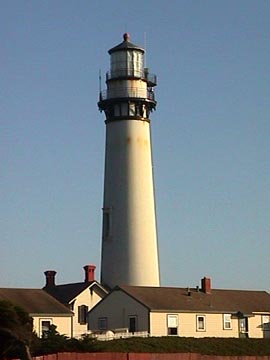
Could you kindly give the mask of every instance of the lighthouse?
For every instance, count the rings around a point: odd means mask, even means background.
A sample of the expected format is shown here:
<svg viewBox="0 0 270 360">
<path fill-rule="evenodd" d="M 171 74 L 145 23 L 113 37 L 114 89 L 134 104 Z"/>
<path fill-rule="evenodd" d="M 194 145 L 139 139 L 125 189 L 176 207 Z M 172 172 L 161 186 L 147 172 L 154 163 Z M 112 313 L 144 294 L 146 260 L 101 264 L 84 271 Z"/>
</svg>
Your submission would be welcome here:
<svg viewBox="0 0 270 360">
<path fill-rule="evenodd" d="M 132 43 L 129 34 L 125 32 L 122 42 L 108 51 L 110 58 L 110 69 L 106 74 L 106 90 L 100 92 L 100 96 L 98 104 L 99 110 L 105 113 L 106 134 L 105 157 L 104 187 L 102 233 L 101 282 L 104 286 L 111 288 L 117 285 L 153 286 L 160 285 L 154 187 L 150 125 L 150 114 L 156 107 L 155 95 L 153 90 L 157 83 L 155 75 L 149 73 L 149 69 L 144 67 L 144 49 Z"/>
</svg>

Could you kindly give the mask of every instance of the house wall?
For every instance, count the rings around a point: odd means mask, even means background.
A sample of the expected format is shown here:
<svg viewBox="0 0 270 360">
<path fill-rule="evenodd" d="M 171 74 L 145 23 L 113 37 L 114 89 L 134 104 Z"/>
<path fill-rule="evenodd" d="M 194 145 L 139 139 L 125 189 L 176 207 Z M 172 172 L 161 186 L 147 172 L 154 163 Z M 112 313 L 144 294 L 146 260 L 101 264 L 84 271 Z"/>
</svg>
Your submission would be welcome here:
<svg viewBox="0 0 270 360">
<path fill-rule="evenodd" d="M 74 315 L 73 320 L 73 337 L 79 337 L 88 332 L 88 327 L 87 320 L 85 324 L 80 324 L 79 321 L 79 306 L 84 305 L 88 306 L 88 311 L 94 307 L 102 298 L 92 286 L 92 288 L 88 288 L 86 289 L 82 292 L 75 298 L 75 302 L 73 308 Z"/>
<path fill-rule="evenodd" d="M 57 330 L 60 334 L 70 337 L 71 337 L 72 333 L 72 316 L 59 316 L 51 315 L 45 316 L 47 315 L 44 315 L 40 316 L 32 316 L 33 318 L 33 329 L 37 334 L 40 338 L 42 335 L 42 321 L 51 321 L 49 322 L 57 327 L 56 331 Z"/>
<path fill-rule="evenodd" d="M 179 332 L 180 336 L 193 336 L 198 338 L 201 337 L 239 337 L 238 328 L 238 319 L 231 319 L 231 325 L 232 323 L 231 329 L 224 329 L 223 320 L 223 314 L 207 314 L 197 312 L 199 313 L 181 314 L 179 324 Z M 205 316 L 205 330 L 197 330 L 197 316 Z"/>
<path fill-rule="evenodd" d="M 129 316 L 136 316 L 138 320 L 137 323 L 137 331 L 149 331 L 148 316 L 148 309 L 132 298 L 121 291 L 114 291 L 109 295 L 96 307 L 90 312 L 88 317 L 89 325 L 89 330 L 94 331 L 99 330 L 99 318 L 107 318 L 107 330 L 117 329 L 122 328 L 129 328 Z"/>
<path fill-rule="evenodd" d="M 263 324 L 263 320 L 262 316 L 265 314 L 258 313 L 253 317 L 249 318 L 249 326 L 250 332 L 249 330 L 250 336 L 251 337 L 258 338 L 267 337 L 265 338 L 270 338 L 270 323 L 266 324 L 266 329 L 265 329 Z M 268 314 L 267 314 L 268 316 L 270 315 Z"/>
<path fill-rule="evenodd" d="M 169 314 L 174 315 L 174 314 L 178 315 L 178 336 L 189 337 L 239 337 L 239 328 L 238 319 L 234 318 L 232 320 L 232 329 L 223 329 L 223 314 L 190 313 L 176 313 L 172 312 L 168 313 L 152 312 L 150 314 L 150 336 L 168 336 L 167 315 Z M 249 337 L 256 338 L 263 338 L 265 335 L 262 328 L 262 317 L 260 313 L 256 315 L 248 318 L 249 331 L 248 332 Z M 197 316 L 205 316 L 205 330 L 197 330 Z"/>
</svg>

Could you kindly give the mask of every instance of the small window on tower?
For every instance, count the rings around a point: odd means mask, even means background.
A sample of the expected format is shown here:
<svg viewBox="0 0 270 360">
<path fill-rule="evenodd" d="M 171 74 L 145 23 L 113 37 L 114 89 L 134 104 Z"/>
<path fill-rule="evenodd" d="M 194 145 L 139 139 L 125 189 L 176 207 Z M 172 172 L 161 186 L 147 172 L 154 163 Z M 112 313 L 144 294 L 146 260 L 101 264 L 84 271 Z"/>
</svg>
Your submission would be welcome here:
<svg viewBox="0 0 270 360">
<path fill-rule="evenodd" d="M 135 108 L 136 106 L 136 111 L 135 109 L 136 113 L 136 116 L 140 116 L 140 104 L 136 103 Z"/>
<path fill-rule="evenodd" d="M 120 110 L 120 105 L 119 104 L 115 104 L 114 107 L 114 116 L 120 116 L 121 115 Z"/>
<path fill-rule="evenodd" d="M 121 103 L 121 116 L 128 116 L 128 104 L 126 103 Z"/>
<path fill-rule="evenodd" d="M 129 106 L 129 116 L 135 116 L 136 114 L 135 103 L 130 103 Z"/>
<path fill-rule="evenodd" d="M 103 211 L 103 238 L 107 239 L 110 238 L 111 234 L 111 226 L 112 228 L 111 219 L 111 208 L 104 208 Z"/>
<path fill-rule="evenodd" d="M 146 107 L 147 106 L 143 105 L 142 110 L 143 114 L 143 118 L 147 118 L 147 112 Z"/>
</svg>

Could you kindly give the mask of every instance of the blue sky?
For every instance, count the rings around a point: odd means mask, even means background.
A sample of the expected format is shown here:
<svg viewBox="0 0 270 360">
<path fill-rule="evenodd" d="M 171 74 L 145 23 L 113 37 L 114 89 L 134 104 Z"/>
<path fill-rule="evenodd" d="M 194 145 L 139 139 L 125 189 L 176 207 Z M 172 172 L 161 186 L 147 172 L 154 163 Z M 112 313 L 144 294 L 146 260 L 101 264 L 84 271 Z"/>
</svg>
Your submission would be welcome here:
<svg viewBox="0 0 270 360">
<path fill-rule="evenodd" d="M 132 42 L 147 47 L 147 66 L 159 77 L 156 92 L 158 103 L 157 111 L 152 115 L 152 137 L 160 258 L 161 280 L 164 286 L 197 286 L 203 276 L 210 276 L 214 288 L 263 289 L 270 291 L 270 220 L 270 112 L 269 108 L 270 88 L 270 2 L 261 0 L 150 1 L 50 0 L 45 1 L 1 0 L 0 5 L 0 86 L 1 220 L 0 287 L 42 287 L 44 283 L 44 270 L 52 269 L 57 270 L 57 283 L 83 281 L 83 266 L 90 263 L 97 264 L 97 278 L 100 272 L 101 218 L 103 184 L 105 132 L 104 115 L 97 110 L 99 68 L 103 75 L 109 68 L 108 49 L 120 43 L 124 32 L 130 32 Z"/>
</svg>

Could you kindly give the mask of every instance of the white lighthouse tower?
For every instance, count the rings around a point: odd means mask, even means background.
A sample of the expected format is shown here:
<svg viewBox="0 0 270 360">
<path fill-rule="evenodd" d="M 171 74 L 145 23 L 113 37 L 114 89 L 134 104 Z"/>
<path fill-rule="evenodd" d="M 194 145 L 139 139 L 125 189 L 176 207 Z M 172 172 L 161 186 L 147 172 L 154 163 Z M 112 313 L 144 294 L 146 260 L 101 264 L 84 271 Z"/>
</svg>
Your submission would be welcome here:
<svg viewBox="0 0 270 360">
<path fill-rule="evenodd" d="M 106 137 L 103 215 L 101 277 L 101 283 L 111 288 L 117 285 L 160 286 L 155 207 L 151 146 L 150 123 L 149 114 L 156 106 L 153 88 L 156 84 L 156 76 L 149 74 L 148 69 L 144 68 L 144 49 L 131 43 L 129 34 L 125 33 L 123 42 L 109 50 L 110 58 L 110 69 L 106 75 L 107 90 L 100 92 L 99 109 L 106 114 Z"/>
</svg>

